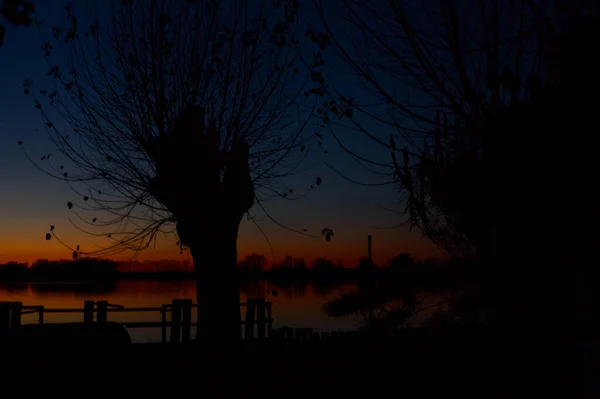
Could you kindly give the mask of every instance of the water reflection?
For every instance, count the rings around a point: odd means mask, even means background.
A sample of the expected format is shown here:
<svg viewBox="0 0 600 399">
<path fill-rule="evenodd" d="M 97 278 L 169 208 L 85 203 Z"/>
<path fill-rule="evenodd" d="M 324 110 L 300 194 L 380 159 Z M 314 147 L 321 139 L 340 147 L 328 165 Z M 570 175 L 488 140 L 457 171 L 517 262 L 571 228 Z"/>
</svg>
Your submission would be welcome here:
<svg viewBox="0 0 600 399">
<path fill-rule="evenodd" d="M 31 290 L 41 295 L 51 293 L 63 292 L 80 294 L 95 293 L 104 294 L 113 292 L 116 287 L 116 282 L 88 283 L 67 283 L 53 282 L 49 283 L 41 282 L 31 283 Z"/>
<path fill-rule="evenodd" d="M 0 293 L 4 291 L 5 291 L 11 294 L 15 294 L 16 295 L 25 293 L 28 291 L 29 285 L 28 283 L 20 283 L 10 282 L 12 283 L 8 283 L 1 285 L 0 286 Z M 3 294 L 0 294 L 0 298 L 1 296 Z"/>
<path fill-rule="evenodd" d="M 138 281 L 124 280 L 111 283 L 97 284 L 75 283 L 0 283 L 0 301 L 19 301 L 26 305 L 43 305 L 47 308 L 83 308 L 83 300 L 106 300 L 110 303 L 131 307 L 154 307 L 169 303 L 174 299 L 192 298 L 195 303 L 196 291 L 194 281 Z M 357 329 L 363 320 L 361 316 L 330 318 L 320 310 L 324 303 L 358 287 L 354 283 L 332 284 L 299 283 L 290 282 L 279 284 L 263 281 L 246 281 L 240 285 L 240 294 L 243 302 L 249 297 L 264 297 L 273 304 L 274 327 L 285 325 L 293 327 L 311 327 L 317 331 L 330 331 L 340 329 Z M 109 319 L 113 321 L 160 321 L 160 313 L 109 313 Z M 160 340 L 160 329 L 155 329 L 129 330 L 133 340 L 137 342 Z M 79 321 L 83 317 L 81 313 L 61 314 L 46 314 L 45 322 L 70 322 Z M 29 314 L 23 316 L 23 322 L 28 323 L 37 322 L 37 315 Z"/>
</svg>

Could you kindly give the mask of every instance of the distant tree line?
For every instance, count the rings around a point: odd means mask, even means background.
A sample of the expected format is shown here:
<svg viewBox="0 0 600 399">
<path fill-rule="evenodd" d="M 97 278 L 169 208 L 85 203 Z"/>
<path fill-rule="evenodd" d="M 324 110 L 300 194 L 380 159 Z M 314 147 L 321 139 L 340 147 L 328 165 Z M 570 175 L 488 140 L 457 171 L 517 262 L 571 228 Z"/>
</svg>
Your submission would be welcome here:
<svg viewBox="0 0 600 399">
<path fill-rule="evenodd" d="M 308 266 L 303 262 L 296 262 L 291 266 L 283 264 L 269 267 L 266 257 L 260 254 L 251 254 L 239 262 L 240 273 L 242 278 L 274 280 L 350 280 L 383 273 L 391 273 L 403 275 L 429 274 L 448 269 L 440 264 L 429 261 L 417 261 L 408 254 L 402 253 L 390 260 L 387 265 L 379 266 L 373 264 L 366 258 L 361 258 L 355 268 L 345 268 L 341 262 L 336 263 L 329 259 L 323 257 L 317 258 Z M 0 264 L 0 281 L 102 281 L 122 279 L 182 279 L 191 278 L 191 273 L 183 269 L 174 269 L 170 271 L 127 271 L 120 268 L 121 262 L 106 259 L 92 258 L 81 258 L 74 260 L 56 260 L 40 259 L 31 264 L 19 262 L 9 262 L 5 264 Z M 456 264 L 452 270 L 457 270 Z"/>
<path fill-rule="evenodd" d="M 105 259 L 87 258 L 83 258 L 72 261 L 68 260 L 57 260 L 39 259 L 32 264 L 15 262 L 10 262 L 0 266 L 0 280 L 9 281 L 65 281 L 110 280 L 115 279 L 119 273 L 117 269 L 117 262 Z"/>
</svg>

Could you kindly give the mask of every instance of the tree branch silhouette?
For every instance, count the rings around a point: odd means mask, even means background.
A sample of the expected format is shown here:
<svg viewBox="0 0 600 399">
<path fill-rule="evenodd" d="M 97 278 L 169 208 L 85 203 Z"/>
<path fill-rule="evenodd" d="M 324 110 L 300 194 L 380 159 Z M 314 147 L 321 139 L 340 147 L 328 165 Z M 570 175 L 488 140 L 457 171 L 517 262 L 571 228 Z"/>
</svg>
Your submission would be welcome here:
<svg viewBox="0 0 600 399">
<path fill-rule="evenodd" d="M 197 275 L 199 314 L 198 336 L 226 340 L 239 339 L 239 291 L 237 287 L 237 237 L 240 219 L 257 203 L 262 211 L 266 189 L 285 199 L 290 190 L 282 181 L 296 170 L 316 138 L 306 129 L 317 101 L 302 95 L 311 77 L 299 69 L 297 48 L 303 46 L 298 36 L 297 1 L 277 5 L 265 0 L 251 5 L 242 1 L 176 2 L 164 0 L 87 3 L 80 15 L 68 6 L 66 25 L 51 27 L 55 39 L 43 44 L 53 88 L 34 90 L 33 80 L 25 80 L 25 93 L 33 96 L 34 104 L 40 111 L 47 131 L 61 158 L 43 156 L 49 174 L 70 184 L 81 200 L 67 205 L 78 211 L 75 221 L 83 224 L 82 231 L 98 226 L 110 244 L 93 251 L 74 250 L 75 256 L 80 254 L 106 256 L 125 250 L 139 251 L 149 247 L 159 233 L 177 232 L 180 249 L 190 249 Z M 94 212 L 93 218 L 82 216 Z"/>
<path fill-rule="evenodd" d="M 429 239 L 452 256 L 461 257 L 489 254 L 496 217 L 488 200 L 496 189 L 490 186 L 491 169 L 490 147 L 499 141 L 493 132 L 478 128 L 484 119 L 531 97 L 546 78 L 544 54 L 555 31 L 555 21 L 565 9 L 560 1 L 549 8 L 541 8 L 534 2 L 444 2 L 416 3 L 408 1 L 387 2 L 343 0 L 335 7 L 327 2 L 313 0 L 323 31 L 315 27 L 306 34 L 321 50 L 313 63 L 329 65 L 338 60 L 348 67 L 365 94 L 361 104 L 345 95 L 343 86 L 325 70 L 320 88 L 325 96 L 319 114 L 332 131 L 339 125 L 354 129 L 389 151 L 391 162 L 374 160 L 350 149 L 332 132 L 337 143 L 351 157 L 392 176 L 400 191 L 406 194 L 402 214 Z M 489 207 L 482 209 L 485 200 Z"/>
<path fill-rule="evenodd" d="M 574 105 L 578 90 L 596 91 L 599 86 L 593 37 L 598 36 L 598 2 L 557 0 L 542 3 L 531 1 L 443 1 L 435 2 L 342 0 L 333 7 L 327 2 L 315 0 L 314 4 L 323 26 L 306 33 L 324 52 L 327 48 L 332 60 L 340 61 L 352 71 L 366 98 L 359 107 L 326 72 L 320 88 L 324 99 L 320 113 L 325 123 L 335 120 L 357 130 L 389 152 L 391 162 L 387 165 L 404 197 L 404 214 L 411 224 L 452 257 L 464 259 L 475 258 L 487 271 L 477 276 L 483 288 L 477 296 L 486 309 L 493 309 L 495 320 L 529 323 L 531 319 L 524 311 L 523 301 L 547 271 L 533 272 L 534 267 L 547 252 L 551 241 L 563 248 L 570 239 L 542 209 L 576 209 L 576 200 L 561 204 L 552 190 L 557 178 L 577 177 L 578 197 L 591 195 L 587 162 L 593 158 L 586 148 L 579 148 L 587 156 L 574 156 L 565 139 L 556 140 L 549 131 L 574 132 L 585 131 L 597 102 Z M 519 274 L 505 272 L 508 265 Z M 576 252 L 583 246 L 575 243 Z M 318 60 L 328 57 L 319 53 Z"/>
</svg>

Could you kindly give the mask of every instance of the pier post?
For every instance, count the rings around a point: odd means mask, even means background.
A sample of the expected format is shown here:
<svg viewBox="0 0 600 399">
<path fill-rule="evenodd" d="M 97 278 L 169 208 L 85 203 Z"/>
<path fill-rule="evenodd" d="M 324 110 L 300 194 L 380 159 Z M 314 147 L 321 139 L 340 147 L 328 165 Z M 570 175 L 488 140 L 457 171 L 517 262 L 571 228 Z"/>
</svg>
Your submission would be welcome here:
<svg viewBox="0 0 600 399">
<path fill-rule="evenodd" d="M 192 299 L 181 299 L 182 308 L 182 312 L 181 335 L 181 342 L 190 342 L 191 329 L 192 309 Z"/>
<path fill-rule="evenodd" d="M 99 323 L 106 323 L 107 321 L 108 302 L 106 301 L 97 301 L 97 316 L 96 321 Z"/>
<path fill-rule="evenodd" d="M 267 306 L 267 322 L 269 337 L 270 339 L 270 334 L 274 331 L 273 328 L 272 323 L 273 325 L 272 314 L 272 303 L 268 303 Z"/>
<path fill-rule="evenodd" d="M 92 323 L 94 319 L 94 301 L 90 300 L 86 300 L 85 302 L 84 300 L 84 323 Z"/>
<path fill-rule="evenodd" d="M 245 331 L 244 340 L 250 340 L 254 338 L 254 327 L 256 307 L 256 303 L 254 298 L 248 298 L 247 301 L 245 323 Z"/>
<path fill-rule="evenodd" d="M 11 305 L 10 328 L 17 328 L 21 326 L 22 308 L 22 302 L 12 302 Z"/>
<path fill-rule="evenodd" d="M 10 319 L 11 303 L 6 301 L 2 301 L 4 302 L 0 302 L 0 336 L 8 331 L 10 324 Z"/>
<path fill-rule="evenodd" d="M 161 329 L 161 333 L 162 343 L 166 343 L 167 341 L 167 319 L 166 315 L 168 310 L 168 305 L 162 305 L 161 312 L 161 320 L 162 324 Z"/>
<path fill-rule="evenodd" d="M 181 300 L 177 299 L 172 300 L 171 321 L 170 342 L 175 344 L 180 342 L 181 334 L 181 327 L 182 307 Z"/>
<path fill-rule="evenodd" d="M 255 301 L 256 301 L 257 321 L 257 335 L 258 339 L 264 339 L 266 336 L 266 322 L 265 313 L 266 311 L 265 298 L 256 298 Z"/>
</svg>

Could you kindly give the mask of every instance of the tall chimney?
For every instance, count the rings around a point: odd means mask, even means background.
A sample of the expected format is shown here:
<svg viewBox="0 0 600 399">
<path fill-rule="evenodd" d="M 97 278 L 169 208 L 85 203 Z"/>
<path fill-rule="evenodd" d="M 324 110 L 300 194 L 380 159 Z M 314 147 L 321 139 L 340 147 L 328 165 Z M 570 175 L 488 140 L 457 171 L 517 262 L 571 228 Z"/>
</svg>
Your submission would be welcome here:
<svg viewBox="0 0 600 399">
<path fill-rule="evenodd" d="M 368 238 L 368 258 L 369 264 L 372 264 L 372 237 L 369 233 Z"/>
</svg>

